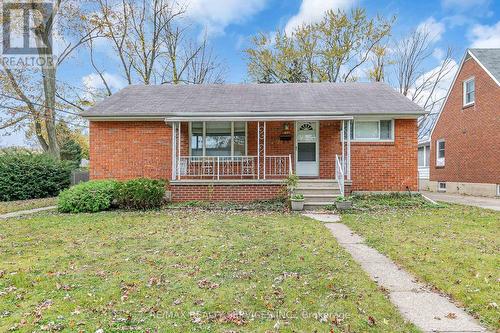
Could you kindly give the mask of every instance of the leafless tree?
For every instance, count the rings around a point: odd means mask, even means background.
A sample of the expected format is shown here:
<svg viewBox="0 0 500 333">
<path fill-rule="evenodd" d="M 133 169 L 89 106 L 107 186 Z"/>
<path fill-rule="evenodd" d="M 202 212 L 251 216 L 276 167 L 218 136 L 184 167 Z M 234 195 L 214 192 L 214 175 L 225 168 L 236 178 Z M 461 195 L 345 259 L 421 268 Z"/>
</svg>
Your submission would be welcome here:
<svg viewBox="0 0 500 333">
<path fill-rule="evenodd" d="M 394 50 L 394 58 L 396 79 L 399 92 L 408 97 L 428 111 L 432 111 L 442 101 L 442 97 L 436 97 L 436 93 L 440 85 L 455 68 L 452 49 L 448 48 L 441 60 L 439 66 L 430 71 L 425 70 L 427 61 L 433 56 L 432 40 L 430 32 L 416 29 L 409 36 L 396 43 Z"/>
<path fill-rule="evenodd" d="M 63 64 L 78 48 L 98 36 L 96 28 L 82 29 L 82 26 L 86 24 L 85 20 L 74 20 L 75 17 L 82 18 L 79 3 L 71 0 L 55 0 L 49 12 L 33 16 L 35 27 L 33 31 L 38 48 L 38 66 L 17 66 L 13 69 L 7 62 L 1 62 L 0 73 L 0 81 L 2 94 L 7 100 L 1 105 L 2 109 L 7 110 L 8 119 L 0 124 L 0 128 L 7 128 L 28 122 L 36 137 L 41 148 L 58 160 L 60 156 L 60 151 L 56 136 L 56 121 L 58 112 L 57 101 L 57 68 Z M 54 57 L 53 45 L 50 40 L 57 17 L 63 30 L 62 35 L 73 37 L 70 42 L 66 42 L 61 52 Z M 34 12 L 48 10 L 48 8 L 38 6 L 38 2 L 28 2 Z M 12 22 L 4 22 L 8 25 Z"/>
<path fill-rule="evenodd" d="M 188 40 L 187 35 L 191 34 L 190 27 L 184 17 L 187 8 L 171 0 L 121 0 L 117 1 L 97 0 L 99 11 L 94 18 L 94 22 L 103 32 L 106 39 L 110 41 L 112 46 L 120 61 L 121 71 L 129 84 L 140 82 L 147 85 L 157 83 L 204 83 L 212 79 L 219 80 L 217 73 L 221 67 L 209 48 L 206 39 L 199 44 Z M 93 62 L 93 65 L 105 87 L 109 87 L 103 72 Z M 93 45 L 89 45 L 92 59 Z M 108 95 L 111 90 L 106 88 Z"/>
</svg>

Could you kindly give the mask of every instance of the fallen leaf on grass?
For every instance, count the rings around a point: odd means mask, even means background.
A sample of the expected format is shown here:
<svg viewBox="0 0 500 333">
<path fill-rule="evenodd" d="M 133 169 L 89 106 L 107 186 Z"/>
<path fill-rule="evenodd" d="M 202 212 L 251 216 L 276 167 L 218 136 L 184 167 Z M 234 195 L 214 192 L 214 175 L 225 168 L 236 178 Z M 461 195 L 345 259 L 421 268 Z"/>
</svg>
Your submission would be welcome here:
<svg viewBox="0 0 500 333">
<path fill-rule="evenodd" d="M 206 279 L 202 279 L 197 282 L 198 287 L 202 289 L 215 289 L 219 287 L 219 284 L 211 282 Z"/>
<path fill-rule="evenodd" d="M 368 318 L 368 323 L 370 326 L 374 326 L 376 325 L 376 321 L 375 321 L 374 317 L 370 316 Z"/>
</svg>

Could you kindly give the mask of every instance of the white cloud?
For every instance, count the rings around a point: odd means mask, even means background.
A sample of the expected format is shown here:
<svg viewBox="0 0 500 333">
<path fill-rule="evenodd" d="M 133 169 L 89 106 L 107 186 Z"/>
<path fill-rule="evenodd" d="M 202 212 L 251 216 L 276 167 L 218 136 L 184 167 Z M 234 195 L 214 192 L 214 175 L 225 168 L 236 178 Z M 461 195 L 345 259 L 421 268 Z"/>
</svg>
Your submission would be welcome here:
<svg viewBox="0 0 500 333">
<path fill-rule="evenodd" d="M 438 60 L 440 61 L 444 58 L 445 54 L 445 51 L 441 48 L 438 47 L 433 50 L 433 57 Z"/>
<path fill-rule="evenodd" d="M 472 27 L 469 34 L 469 38 L 471 41 L 471 47 L 476 48 L 500 48 L 500 20 L 497 23 L 491 26 L 478 24 Z"/>
<path fill-rule="evenodd" d="M 295 16 L 291 17 L 286 26 L 285 31 L 290 34 L 295 28 L 304 24 L 313 23 L 318 21 L 322 19 L 326 11 L 332 9 L 345 9 L 349 8 L 354 4 L 355 0 L 302 0 L 302 2 L 299 11 Z"/>
<path fill-rule="evenodd" d="M 187 16 L 196 22 L 205 27 L 208 35 L 212 35 L 223 34 L 226 27 L 231 24 L 236 24 L 244 22 L 251 17 L 261 11 L 265 6 L 268 0 L 187 0 L 185 4 L 187 8 Z"/>
<path fill-rule="evenodd" d="M 419 24 L 417 28 L 417 31 L 423 32 L 429 34 L 429 38 L 434 42 L 436 42 L 440 40 L 446 29 L 444 23 L 438 21 L 433 17 L 429 17 L 424 21 Z"/>
<path fill-rule="evenodd" d="M 105 88 L 104 84 L 98 74 L 94 73 L 87 75 L 82 78 L 82 82 L 85 87 L 91 91 L 101 90 Z M 109 72 L 104 72 L 103 75 L 107 83 L 112 91 L 116 91 L 124 88 L 128 83 L 118 75 L 107 73 Z"/>
</svg>

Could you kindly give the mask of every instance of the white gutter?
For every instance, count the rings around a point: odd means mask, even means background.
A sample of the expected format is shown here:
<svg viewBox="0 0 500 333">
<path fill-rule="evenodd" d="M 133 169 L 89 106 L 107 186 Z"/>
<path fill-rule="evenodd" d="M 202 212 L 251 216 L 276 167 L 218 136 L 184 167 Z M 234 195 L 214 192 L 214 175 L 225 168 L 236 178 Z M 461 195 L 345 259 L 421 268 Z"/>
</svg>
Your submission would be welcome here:
<svg viewBox="0 0 500 333">
<path fill-rule="evenodd" d="M 306 114 L 302 113 L 286 113 L 280 114 L 276 113 L 270 114 L 236 114 L 232 115 L 222 114 L 208 114 L 206 113 L 170 115 L 146 116 L 83 116 L 90 121 L 165 121 L 169 122 L 186 121 L 282 121 L 333 120 L 350 120 L 358 118 L 366 119 L 371 118 L 375 119 L 383 117 L 398 119 L 416 119 L 423 114 L 370 114 L 340 115 L 324 114 L 316 113 Z"/>
</svg>

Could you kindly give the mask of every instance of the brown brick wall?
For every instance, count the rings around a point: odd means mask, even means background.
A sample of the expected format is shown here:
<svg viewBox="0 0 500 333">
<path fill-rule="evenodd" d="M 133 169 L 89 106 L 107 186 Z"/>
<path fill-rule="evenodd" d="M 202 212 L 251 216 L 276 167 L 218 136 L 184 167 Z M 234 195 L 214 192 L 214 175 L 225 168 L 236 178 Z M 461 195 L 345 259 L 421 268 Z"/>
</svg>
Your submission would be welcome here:
<svg viewBox="0 0 500 333">
<path fill-rule="evenodd" d="M 491 183 L 496 184 L 500 183 L 500 88 L 473 58 L 465 61 L 452 89 L 434 130 L 432 136 L 431 146 L 430 179 L 434 181 L 467 182 L 474 183 Z M 475 77 L 475 105 L 463 108 L 463 81 Z M 436 141 L 440 139 L 445 139 L 445 167 L 436 167 Z"/>
<path fill-rule="evenodd" d="M 122 180 L 143 177 L 161 179 L 171 179 L 171 155 L 172 149 L 171 144 L 172 138 L 171 129 L 163 122 L 127 122 L 123 121 L 107 122 L 100 122 L 90 121 L 90 179 L 117 179 Z"/>
<path fill-rule="evenodd" d="M 90 171 L 92 179 L 128 179 L 140 177 L 159 178 L 171 178 L 171 128 L 162 122 L 91 122 L 90 127 L 91 158 Z M 352 168 L 353 190 L 388 191 L 405 190 L 407 185 L 412 191 L 417 189 L 417 155 L 416 120 L 395 120 L 395 143 L 352 143 Z M 331 179 L 335 178 L 335 154 L 341 154 L 340 121 L 322 121 L 320 125 L 320 178 Z M 267 185 L 249 185 L 242 190 L 233 186 L 215 186 L 214 198 L 231 197 L 238 193 L 248 191 L 249 195 L 236 200 L 251 201 L 257 199 L 269 199 L 275 197 L 279 186 Z M 284 122 L 268 122 L 267 127 L 267 155 L 294 155 L 294 139 L 282 142 L 279 138 Z M 175 186 L 174 191 L 184 200 L 201 200 L 209 195 L 207 187 L 186 186 Z M 248 155 L 256 155 L 257 137 L 256 123 L 251 121 L 248 125 Z M 182 126 L 182 155 L 188 155 L 188 126 L 186 122 Z M 290 122 L 292 135 L 294 133 L 293 122 Z"/>
<path fill-rule="evenodd" d="M 171 185 L 172 197 L 173 202 L 194 201 L 217 201 L 240 202 L 250 202 L 258 200 L 268 200 L 278 198 L 282 192 L 283 186 L 279 185 L 216 185 L 212 186 L 206 185 Z"/>
<path fill-rule="evenodd" d="M 404 191 L 408 188 L 413 191 L 417 191 L 417 121 L 414 119 L 404 120 L 400 119 L 395 121 L 395 138 L 394 142 L 388 143 L 364 143 L 356 142 L 351 144 L 351 167 L 352 191 Z"/>
</svg>

